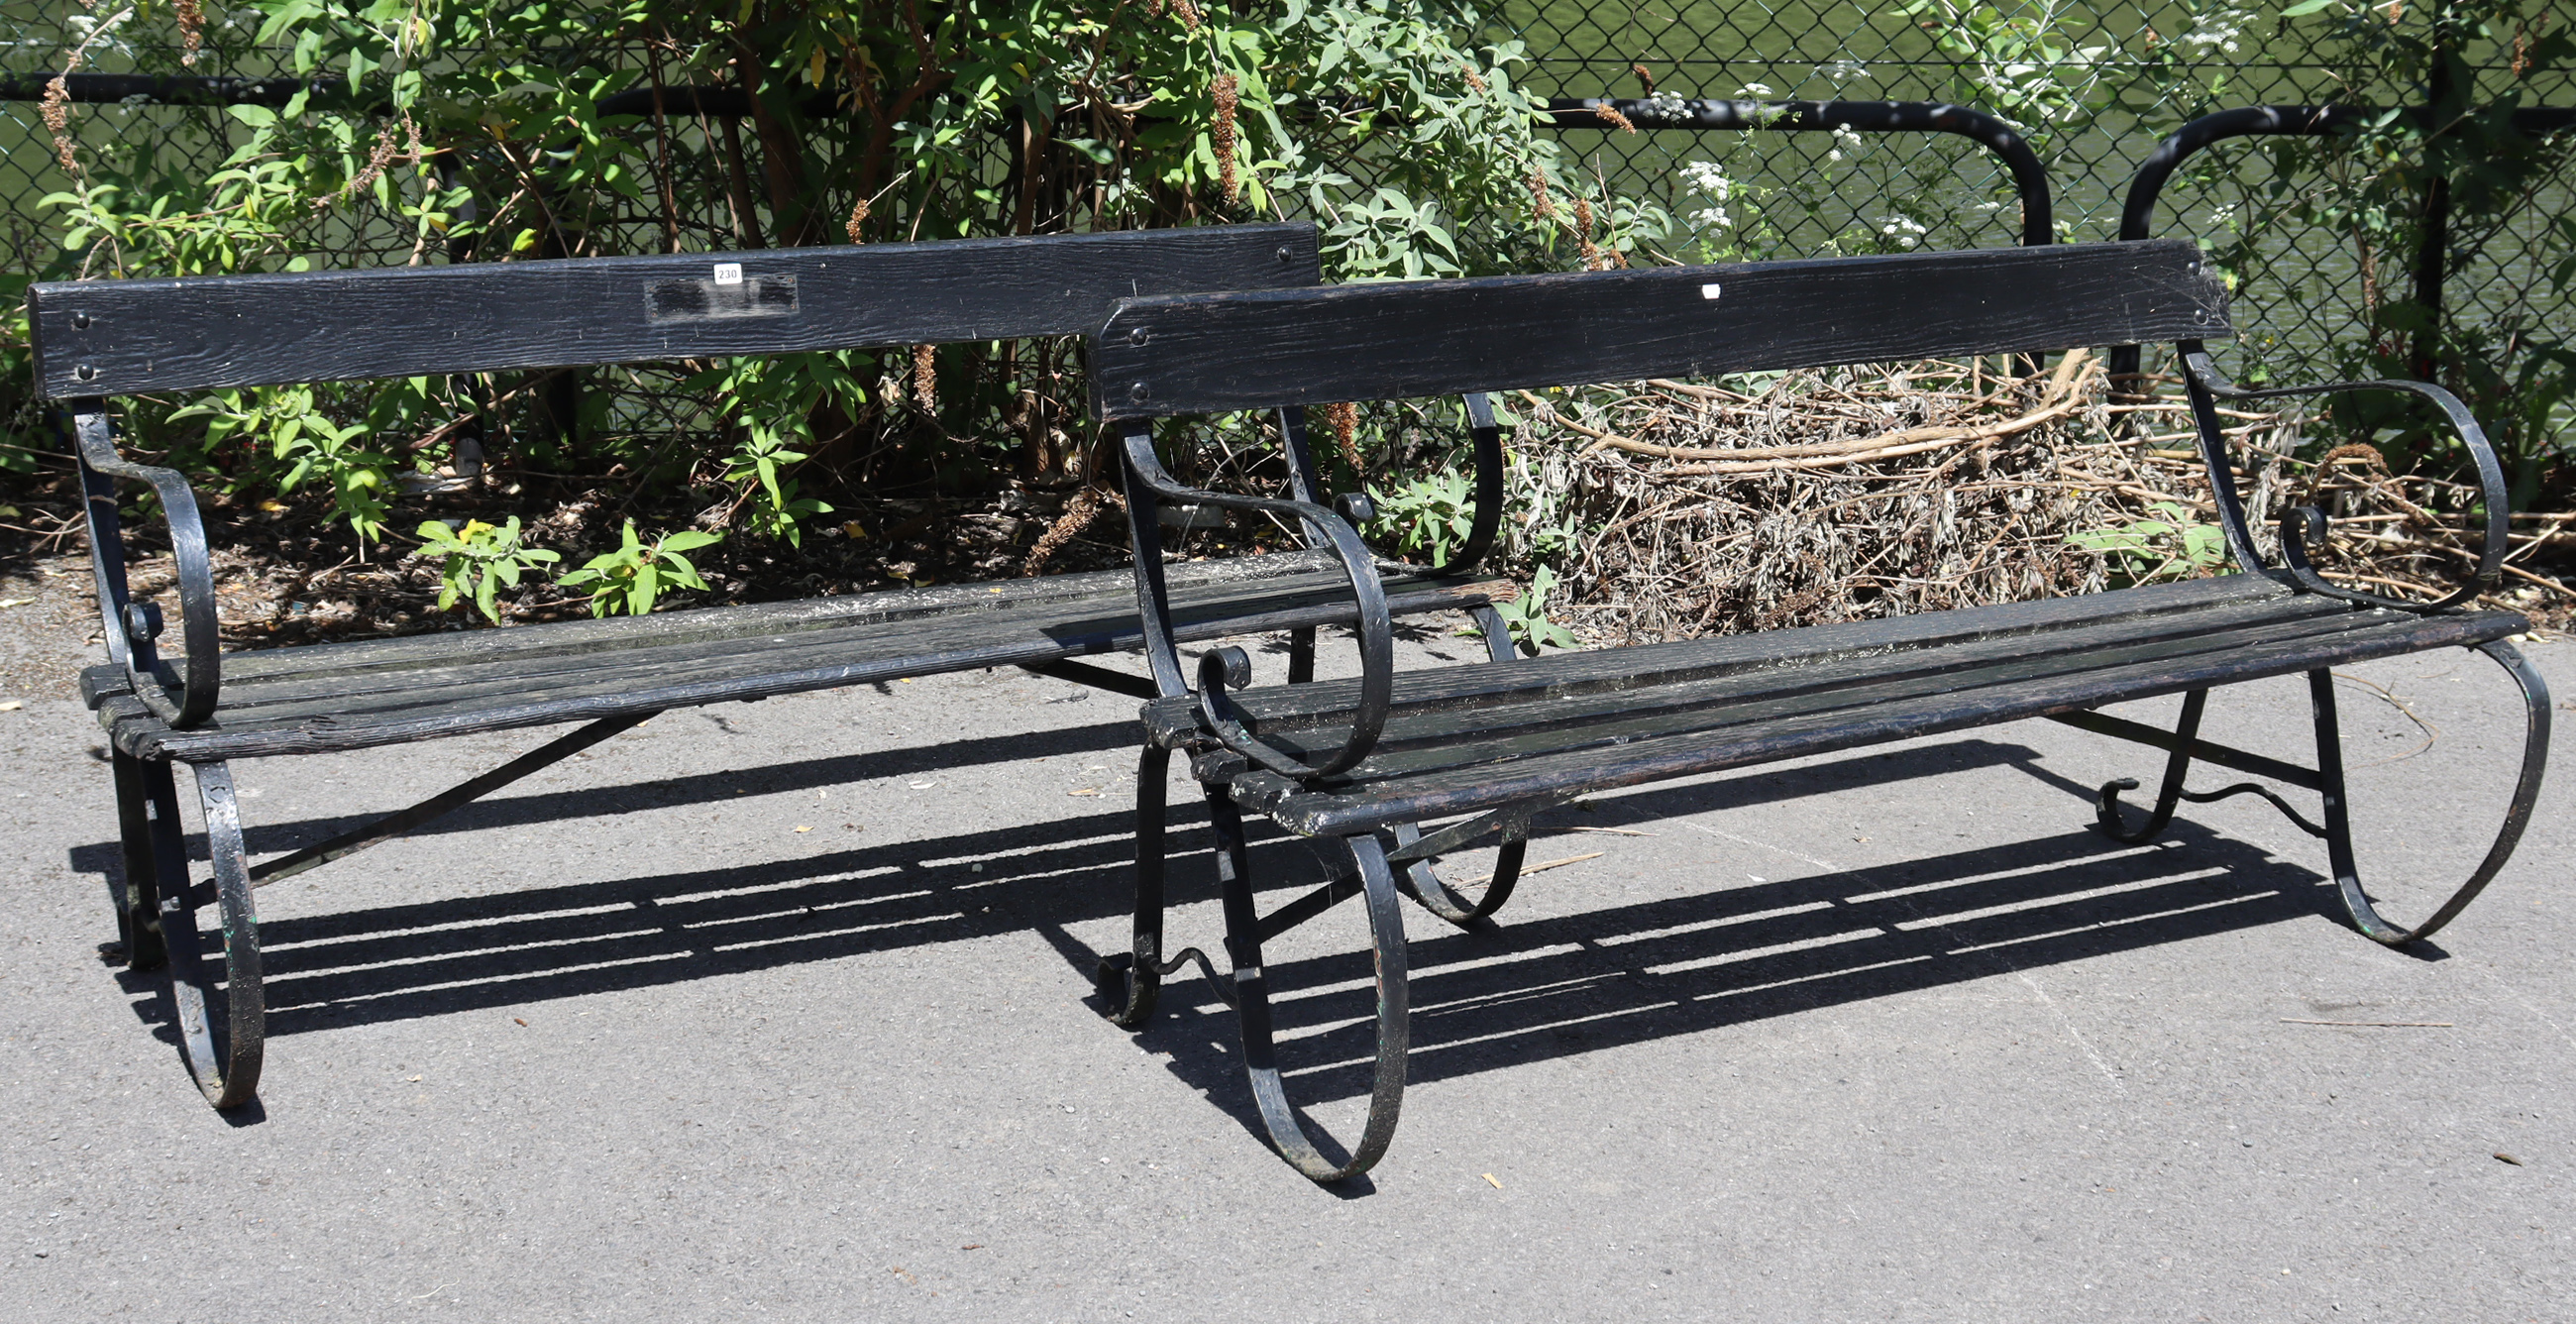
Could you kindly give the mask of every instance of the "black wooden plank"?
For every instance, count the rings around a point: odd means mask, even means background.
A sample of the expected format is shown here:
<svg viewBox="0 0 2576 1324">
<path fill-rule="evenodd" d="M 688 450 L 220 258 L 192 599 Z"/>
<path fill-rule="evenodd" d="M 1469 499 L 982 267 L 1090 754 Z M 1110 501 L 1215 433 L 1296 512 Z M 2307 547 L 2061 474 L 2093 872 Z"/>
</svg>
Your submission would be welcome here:
<svg viewBox="0 0 2576 1324">
<path fill-rule="evenodd" d="M 761 603 L 665 611 L 638 617 L 610 617 L 265 649 L 224 655 L 225 682 L 291 675 L 347 674 L 398 667 L 433 667 L 571 651 L 655 647 L 699 639 L 905 620 L 958 612 L 1048 608 L 1082 599 L 1133 602 L 1132 572 L 1125 568 L 1003 580 L 975 581 Z M 1342 579 L 1331 553 L 1297 550 L 1166 565 L 1166 582 L 1179 597 L 1245 582 L 1286 584 L 1301 577 Z M 1429 574 L 1415 567 L 1388 567 L 1389 583 Z"/>
<path fill-rule="evenodd" d="M 2228 336 L 2226 292 L 2189 241 L 2169 240 L 1396 283 L 1121 301 L 1093 343 L 1094 414 L 1114 419 L 1341 401 L 1401 399 L 1479 391 L 1991 353 Z"/>
<path fill-rule="evenodd" d="M 803 671 L 827 663 L 883 662 L 897 667 L 911 659 L 971 653 L 981 648 L 1024 644 L 1063 656 L 1131 648 L 1142 637 L 1131 597 L 1102 596 L 1012 610 L 966 611 L 821 629 L 719 634 L 642 646 L 511 655 L 443 666 L 234 682 L 228 677 L 216 721 L 227 730 L 326 715 L 340 721 L 373 721 L 401 711 L 469 704 L 488 698 L 527 699 L 574 690 L 647 688 L 681 680 Z M 1175 631 L 1186 638 L 1235 629 L 1237 622 L 1287 617 L 1341 619 L 1351 616 L 1348 591 L 1336 574 L 1330 582 L 1302 575 L 1284 584 L 1224 583 L 1174 602 Z M 1389 592 L 1415 611 L 1462 607 L 1510 591 L 1504 582 L 1447 581 L 1416 587 L 1390 576 Z"/>
<path fill-rule="evenodd" d="M 827 661 L 791 671 L 714 668 L 673 683 L 649 684 L 639 674 L 599 685 L 566 687 L 567 692 L 525 691 L 488 700 L 411 710 L 395 720 L 372 720 L 360 713 L 341 721 L 325 708 L 305 720 L 234 730 L 218 726 L 173 732 L 129 698 L 109 700 L 99 711 L 118 748 L 137 757 L 201 761 L 339 751 L 698 705 L 1109 651 L 1136 646 L 1132 617 L 1124 634 L 1089 636 L 1073 643 L 1030 631 L 1003 638 L 967 631 L 942 651 L 853 662 Z M 1184 641 L 1349 622 L 1355 613 L 1343 594 L 1322 603 L 1250 616 L 1222 616 L 1176 630 Z M 1406 595 L 1389 603 L 1399 613 L 1457 609 L 1490 600 L 1494 583 L 1466 583 Z"/>
<path fill-rule="evenodd" d="M 219 387 L 612 363 L 1088 333 L 1118 296 L 1310 286 L 1320 280 L 1315 229 L 1303 224 L 1206 227 L 1097 234 L 196 278 L 46 282 L 29 289 L 38 389 L 52 399 Z"/>
<path fill-rule="evenodd" d="M 1518 696 L 1630 689 L 1753 668 L 1816 663 L 1841 657 L 1935 647 L 1997 636 L 2015 636 L 2259 602 L 2301 602 L 2303 611 L 2342 612 L 2350 605 L 2322 598 L 2301 598 L 2268 577 L 2232 575 L 2078 596 L 1586 652 L 1556 653 L 1503 668 L 1455 667 L 1399 675 L 1392 695 L 1397 711 L 1493 704 Z M 1328 680 L 1297 686 L 1267 686 L 1230 696 L 1235 707 L 1255 729 L 1276 731 L 1345 720 L 1358 696 L 1356 681 Z M 1186 698 L 1150 703 L 1144 713 L 1150 735 L 1168 745 L 1197 731 L 1195 700 Z"/>
<path fill-rule="evenodd" d="M 609 618 L 279 648 L 225 655 L 223 667 L 227 696 L 251 685 L 292 678 L 352 677 L 491 665 L 513 665 L 581 654 L 657 649 L 705 641 L 916 622 L 944 615 L 991 617 L 1039 612 L 1071 621 L 1098 615 L 1133 616 L 1132 573 L 1123 569 L 990 582 L 975 582 Z M 1330 553 L 1292 551 L 1167 565 L 1172 602 L 1178 611 L 1224 610 L 1223 604 L 1332 586 L 1347 596 L 1346 581 Z M 1380 576 L 1391 594 L 1459 586 L 1465 582 L 1412 566 L 1384 565 Z"/>
<path fill-rule="evenodd" d="M 1972 689 L 2031 683 L 2092 670 L 2242 651 L 2278 642 L 2388 626 L 2392 617 L 2377 612 L 2343 611 L 2324 617 L 2260 619 L 2259 615 L 2172 623 L 2178 627 L 2131 639 L 2115 629 L 2070 632 L 2079 637 L 2026 649 L 2021 639 L 1991 640 L 1909 652 L 1897 658 L 1863 657 L 1810 666 L 1766 669 L 1684 684 L 1660 685 L 1623 694 L 1591 694 L 1458 712 L 1435 712 L 1392 719 L 1376 753 L 1335 783 L 1345 791 L 1449 769 L 1494 765 L 1576 749 L 1657 740 Z M 1301 757 L 1339 748 L 1345 733 L 1327 728 L 1273 737 L 1272 744 Z"/>
<path fill-rule="evenodd" d="M 1267 773 L 1255 773 L 1234 781 L 1235 798 L 1299 833 L 1332 836 L 1395 823 L 1428 821 L 1503 807 L 1975 727 L 2443 647 L 2474 645 L 2528 629 L 2528 621 L 2513 613 L 2400 616 L 2372 628 L 2200 655 L 2179 666 L 2165 661 L 2091 670 L 2018 685 L 2002 685 L 1806 715 L 1766 726 L 1537 757 L 1499 766 L 1449 770 L 1348 794 L 1309 790 Z"/>
<path fill-rule="evenodd" d="M 2162 657 L 2180 657 L 2386 624 L 2381 614 L 2344 608 L 2318 614 L 2314 597 L 2025 636 L 1988 638 L 1886 654 L 1802 661 L 1626 690 L 1534 695 L 1517 702 L 1478 707 L 1418 709 L 1391 716 L 1371 757 L 1342 780 L 1356 785 L 1440 767 L 1485 763 L 1578 745 L 1665 737 L 1762 719 L 1763 714 L 1870 704 L 1944 689 L 1982 686 Z M 1292 755 L 1310 758 L 1341 748 L 1346 726 L 1283 732 L 1255 728 L 1255 733 Z"/>
</svg>

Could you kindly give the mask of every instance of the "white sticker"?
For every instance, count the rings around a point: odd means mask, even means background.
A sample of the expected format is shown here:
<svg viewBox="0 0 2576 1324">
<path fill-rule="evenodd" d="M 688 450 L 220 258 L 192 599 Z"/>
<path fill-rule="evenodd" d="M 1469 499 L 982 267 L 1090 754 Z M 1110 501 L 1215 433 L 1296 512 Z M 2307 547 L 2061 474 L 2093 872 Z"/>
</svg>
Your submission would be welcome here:
<svg viewBox="0 0 2576 1324">
<path fill-rule="evenodd" d="M 743 281 L 742 266 L 738 263 L 720 263 L 713 266 L 714 283 L 723 286 L 741 285 Z"/>
<path fill-rule="evenodd" d="M 1701 297 L 1705 300 L 1716 300 L 1720 298 L 1721 286 L 1717 283 L 1708 283 L 1700 286 Z"/>
</svg>

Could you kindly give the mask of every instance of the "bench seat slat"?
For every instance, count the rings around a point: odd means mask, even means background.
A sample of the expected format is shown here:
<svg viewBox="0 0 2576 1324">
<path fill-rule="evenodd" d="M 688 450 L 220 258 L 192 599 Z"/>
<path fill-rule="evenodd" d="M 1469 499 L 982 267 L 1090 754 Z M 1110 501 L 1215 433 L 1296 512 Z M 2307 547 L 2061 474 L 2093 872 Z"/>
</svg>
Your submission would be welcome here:
<svg viewBox="0 0 2576 1324">
<path fill-rule="evenodd" d="M 394 675 L 365 681 L 309 681 L 230 688 L 217 720 L 230 729 L 357 714 L 376 721 L 402 712 L 469 711 L 510 699 L 528 702 L 719 679 L 802 672 L 818 666 L 866 661 L 897 667 L 916 661 L 968 655 L 996 646 L 1037 650 L 1035 656 L 1079 656 L 1132 645 L 1138 636 L 1133 610 L 1121 599 L 1085 599 L 1044 613 L 976 611 L 870 628 L 707 640 L 672 646 L 587 653 Z M 1236 633 L 1259 629 L 1250 616 L 1334 617 L 1351 615 L 1337 584 L 1277 587 L 1248 604 L 1241 594 L 1174 613 L 1178 627 L 1231 622 Z M 899 674 L 916 675 L 947 668 L 927 666 Z"/>
<path fill-rule="evenodd" d="M 752 637 L 784 631 L 861 625 L 978 610 L 1019 610 L 1080 599 L 1133 596 L 1131 573 L 1124 568 L 996 581 L 974 581 L 685 611 L 283 647 L 225 654 L 222 666 L 227 687 L 236 681 L 348 675 L 383 669 L 428 668 L 567 653 L 670 645 L 705 639 Z M 1333 571 L 1338 564 L 1327 552 L 1287 551 L 1165 566 L 1166 579 L 1176 595 L 1234 592 L 1249 581 L 1276 583 L 1293 575 Z M 1416 572 L 1408 567 L 1390 567 L 1394 573 Z"/>
<path fill-rule="evenodd" d="M 1334 785 L 1314 788 L 1259 770 L 1233 776 L 1233 797 L 1300 833 L 1335 834 L 1676 777 L 2451 645 L 2470 646 L 2526 630 L 2528 622 L 2509 611 L 2425 616 L 2291 595 L 2266 581 L 2236 577 L 2235 594 L 2191 584 L 1906 619 L 1929 623 L 1972 614 L 1997 627 L 2016 615 L 2063 617 L 2068 603 L 2095 607 L 2096 622 L 2043 629 L 1923 632 L 1919 642 L 1897 648 L 1853 648 L 1848 627 L 1828 626 L 1652 647 L 1674 654 L 1701 649 L 1716 663 L 1697 675 L 1665 658 L 1668 677 L 1628 687 L 1564 685 L 1565 673 L 1597 671 L 1604 654 L 1566 654 L 1495 669 L 1525 673 L 1517 687 L 1492 686 L 1462 705 L 1419 678 L 1401 686 L 1379 751 Z M 1246 712 L 1265 701 L 1294 715 L 1255 730 L 1288 751 L 1337 747 L 1342 732 L 1322 694 L 1283 695 L 1273 686 L 1242 695 Z M 1761 641 L 1767 664 L 1723 665 L 1751 638 Z M 2167 610 L 2121 612 L 2120 599 L 2163 599 Z M 1153 709 L 1166 718 L 1178 704 L 1158 700 Z"/>
<path fill-rule="evenodd" d="M 655 670 L 684 670 L 710 664 L 737 672 L 800 669 L 790 658 L 804 653 L 897 658 L 933 654 L 1035 621 L 1052 637 L 1079 651 L 1122 631 L 1133 634 L 1133 597 L 1125 571 L 1081 575 L 1083 591 L 1013 596 L 968 593 L 941 611 L 898 614 L 858 608 L 834 616 L 811 611 L 789 620 L 753 608 L 669 613 L 675 623 L 693 615 L 714 618 L 692 630 L 674 630 L 666 637 L 604 629 L 624 621 L 569 622 L 472 633 L 537 635 L 529 645 L 442 664 L 330 666 L 327 659 L 303 671 L 242 677 L 227 658 L 222 721 L 237 728 L 244 720 L 283 716 L 280 705 L 310 704 L 314 713 L 382 704 L 387 707 L 468 699 L 474 686 L 538 688 L 548 683 L 605 671 L 642 680 Z M 1243 560 L 1283 562 L 1272 576 L 1234 575 L 1189 586 L 1172 595 L 1176 623 L 1192 625 L 1240 609 L 1250 588 L 1268 610 L 1305 610 L 1348 594 L 1339 572 L 1298 571 L 1310 554 L 1292 553 Z M 1416 571 L 1395 570 L 1383 576 L 1392 593 L 1447 586 Z M 859 594 L 827 603 L 897 595 Z M 300 648 L 278 652 L 320 653 L 331 649 Z"/>
<path fill-rule="evenodd" d="M 2278 604 L 2249 604 L 2226 611 L 2152 618 L 2163 629 L 2142 632 L 2137 623 L 1993 640 L 1737 672 L 1716 678 L 1530 700 L 1507 705 L 1509 734 L 1494 734 L 1495 708 L 1408 711 L 1391 718 L 1373 756 L 1344 777 L 1355 785 L 1439 769 L 1497 763 L 1529 753 L 1549 753 L 1582 744 L 1608 744 L 1691 733 L 1803 712 L 1848 709 L 1966 686 L 1995 685 L 2159 658 L 2181 659 L 2279 639 L 2367 628 L 2371 617 L 2311 598 Z M 1341 746 L 1345 727 L 1262 733 L 1281 749 L 1308 758 Z"/>
<path fill-rule="evenodd" d="M 674 613 L 667 619 L 710 618 L 671 643 L 622 619 L 471 632 L 468 638 L 531 635 L 531 645 L 490 649 L 468 662 L 384 646 L 413 640 L 371 641 L 280 650 L 299 664 L 241 678 L 228 656 L 223 704 L 208 726 L 174 732 L 130 698 L 110 700 L 101 713 L 119 748 L 139 757 L 203 760 L 350 749 L 987 667 L 1079 656 L 1135 647 L 1140 640 L 1129 571 L 1056 576 L 1051 582 L 1082 581 L 1085 592 L 1003 595 L 1010 605 L 987 606 L 986 585 L 912 618 L 863 606 L 822 627 L 780 631 L 781 614 L 758 606 Z M 1347 622 L 1353 614 L 1343 577 L 1307 553 L 1283 553 L 1232 561 L 1224 573 L 1173 576 L 1185 585 L 1174 604 L 1177 634 L 1187 640 Z M 1511 592 L 1502 581 L 1451 578 L 1418 569 L 1392 568 L 1386 575 L 1392 608 L 1403 613 L 1463 609 Z M 354 667 L 337 666 L 330 654 L 345 652 L 366 660 Z M 1270 576 L 1250 575 L 1242 563 L 1269 563 Z M 770 628 L 736 633 L 738 624 Z M 855 620 L 866 628 L 831 628 Z"/>
<path fill-rule="evenodd" d="M 1595 690 L 1623 691 L 1745 670 L 1814 662 L 2215 609 L 2246 603 L 2307 601 L 2267 578 L 2233 575 L 2090 595 L 1806 627 L 1792 632 L 1765 632 L 1551 655 L 1541 661 L 1504 668 L 1446 668 L 1397 676 L 1393 693 L 1397 710 L 1470 707 L 1508 698 L 1522 700 Z M 1359 693 L 1353 681 L 1333 680 L 1295 687 L 1266 687 L 1231 696 L 1236 708 L 1256 731 L 1279 731 L 1344 722 Z M 1195 701 L 1184 698 L 1153 701 L 1144 710 L 1150 733 L 1166 745 L 1185 741 L 1197 731 Z"/>
</svg>

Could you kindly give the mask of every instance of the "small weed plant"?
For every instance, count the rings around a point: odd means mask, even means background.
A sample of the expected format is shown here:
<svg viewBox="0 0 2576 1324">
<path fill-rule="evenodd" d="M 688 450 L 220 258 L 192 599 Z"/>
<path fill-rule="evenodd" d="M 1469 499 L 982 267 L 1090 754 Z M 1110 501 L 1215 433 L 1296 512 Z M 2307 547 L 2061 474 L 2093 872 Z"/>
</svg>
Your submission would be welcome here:
<svg viewBox="0 0 2576 1324">
<path fill-rule="evenodd" d="M 640 616 L 650 613 L 658 596 L 670 588 L 705 590 L 708 586 L 684 553 L 717 543 L 722 535 L 694 530 L 668 534 L 647 545 L 640 538 L 631 518 L 624 527 L 621 547 L 590 559 L 583 568 L 560 577 L 557 585 L 568 588 L 590 587 L 592 615 L 600 617 L 622 613 Z"/>
<path fill-rule="evenodd" d="M 456 529 L 440 519 L 424 522 L 416 532 L 423 540 L 421 555 L 443 557 L 438 608 L 446 611 L 461 601 L 468 601 L 487 618 L 498 624 L 497 595 L 501 587 L 516 588 L 525 572 L 561 560 L 557 552 L 522 545 L 520 520 L 513 515 L 500 527 L 472 519 Z"/>
</svg>

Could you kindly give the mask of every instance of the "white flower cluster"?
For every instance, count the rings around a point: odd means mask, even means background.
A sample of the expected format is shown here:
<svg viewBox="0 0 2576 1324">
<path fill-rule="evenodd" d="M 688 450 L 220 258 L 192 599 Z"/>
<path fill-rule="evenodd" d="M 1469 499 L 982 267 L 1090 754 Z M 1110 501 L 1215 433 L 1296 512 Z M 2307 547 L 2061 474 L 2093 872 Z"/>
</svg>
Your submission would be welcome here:
<svg viewBox="0 0 2576 1324">
<path fill-rule="evenodd" d="M 1862 139 L 1856 131 L 1844 126 L 1834 126 L 1829 133 L 1833 144 L 1826 153 L 1829 161 L 1838 162 L 1844 160 L 1845 149 L 1857 153 L 1862 145 Z"/>
<path fill-rule="evenodd" d="M 1866 72 L 1868 66 L 1862 61 L 1845 58 L 1815 68 L 1816 75 L 1837 82 L 1841 82 L 1860 76 Z"/>
<path fill-rule="evenodd" d="M 1684 183 L 1692 191 L 1710 200 L 1713 205 L 1690 213 L 1687 218 L 1697 226 L 1708 228 L 1727 228 L 1735 224 L 1725 207 L 1733 195 L 1736 186 L 1716 162 L 1692 161 L 1683 165 L 1680 172 Z"/>
<path fill-rule="evenodd" d="M 2242 35 L 2245 25 L 2253 19 L 2251 12 L 2230 6 L 2201 17 L 2192 30 L 2180 38 L 2181 43 L 2201 48 L 2204 52 L 2213 47 L 2232 55 L 2239 50 L 2238 38 Z"/>
<path fill-rule="evenodd" d="M 1773 89 L 1766 84 L 1758 83 L 1750 83 L 1742 86 L 1738 89 L 1737 96 L 1741 98 L 1767 98 L 1774 95 Z"/>
<path fill-rule="evenodd" d="M 1927 232 L 1927 227 L 1909 218 L 1900 216 L 1882 225 L 1882 234 L 1894 240 L 1900 248 L 1911 250 L 1918 246 L 1921 236 Z"/>
<path fill-rule="evenodd" d="M 1657 90 L 1650 93 L 1646 99 L 1650 113 L 1667 121 L 1678 121 L 1686 112 L 1686 100 L 1677 92 L 1666 90 Z"/>
</svg>

